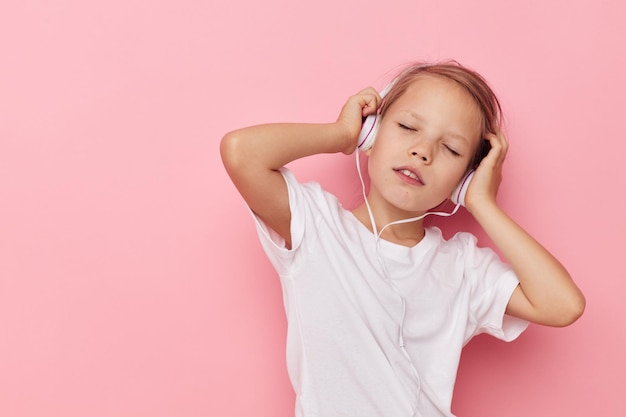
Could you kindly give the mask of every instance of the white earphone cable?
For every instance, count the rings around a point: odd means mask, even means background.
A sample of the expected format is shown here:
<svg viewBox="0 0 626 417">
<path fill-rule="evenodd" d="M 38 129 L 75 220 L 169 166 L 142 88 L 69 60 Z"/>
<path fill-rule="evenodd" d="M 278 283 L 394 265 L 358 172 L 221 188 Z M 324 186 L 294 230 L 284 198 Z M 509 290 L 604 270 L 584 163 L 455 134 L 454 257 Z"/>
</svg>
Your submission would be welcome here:
<svg viewBox="0 0 626 417">
<path fill-rule="evenodd" d="M 356 166 L 360 182 L 365 205 L 367 209 L 375 241 L 375 247 L 377 259 L 382 268 L 385 280 L 392 290 L 400 297 L 402 310 L 398 333 L 398 344 L 409 363 L 412 372 L 417 382 L 418 387 L 416 397 L 419 401 L 419 396 L 421 392 L 421 380 L 412 360 L 405 347 L 404 338 L 404 325 L 406 316 L 407 304 L 405 299 L 398 288 L 392 281 L 388 271 L 380 245 L 381 235 L 386 228 L 393 225 L 407 223 L 420 220 L 431 214 L 446 217 L 451 216 L 458 211 L 460 205 L 458 202 L 452 212 L 428 212 L 416 217 L 398 220 L 389 223 L 384 226 L 378 231 L 372 210 L 367 197 L 366 189 L 361 170 L 359 153 L 361 152 L 359 148 L 355 151 L 356 159 Z M 417 406 L 414 411 L 413 416 L 420 415 Z"/>
</svg>

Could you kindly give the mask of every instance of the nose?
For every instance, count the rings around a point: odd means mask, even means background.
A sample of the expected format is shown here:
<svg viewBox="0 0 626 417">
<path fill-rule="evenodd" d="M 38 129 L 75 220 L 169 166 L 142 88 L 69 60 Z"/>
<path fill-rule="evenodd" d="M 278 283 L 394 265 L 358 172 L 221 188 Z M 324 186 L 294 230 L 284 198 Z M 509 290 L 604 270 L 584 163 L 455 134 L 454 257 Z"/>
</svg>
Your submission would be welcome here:
<svg viewBox="0 0 626 417">
<path fill-rule="evenodd" d="M 432 161 L 432 145 L 429 140 L 423 138 L 417 141 L 411 146 L 409 150 L 412 157 L 416 157 L 420 159 L 425 163 L 428 163 Z"/>
<path fill-rule="evenodd" d="M 416 156 L 423 160 L 425 162 L 426 162 L 430 159 L 424 155 L 421 155 L 417 152 L 415 151 L 413 151 L 411 152 L 412 156 Z"/>
</svg>

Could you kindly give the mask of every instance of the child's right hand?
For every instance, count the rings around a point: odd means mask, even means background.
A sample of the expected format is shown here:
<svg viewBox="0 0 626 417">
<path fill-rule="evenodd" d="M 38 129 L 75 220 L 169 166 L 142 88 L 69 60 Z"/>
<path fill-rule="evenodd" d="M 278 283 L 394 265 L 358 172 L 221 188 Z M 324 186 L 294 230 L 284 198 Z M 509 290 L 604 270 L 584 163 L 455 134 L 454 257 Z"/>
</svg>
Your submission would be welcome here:
<svg viewBox="0 0 626 417">
<path fill-rule="evenodd" d="M 337 120 L 337 124 L 341 125 L 345 130 L 346 145 L 342 152 L 345 154 L 350 154 L 355 150 L 358 144 L 358 138 L 363 122 L 364 118 L 377 112 L 381 104 L 382 99 L 376 90 L 372 86 L 362 90 L 349 98 L 343 107 Z"/>
</svg>

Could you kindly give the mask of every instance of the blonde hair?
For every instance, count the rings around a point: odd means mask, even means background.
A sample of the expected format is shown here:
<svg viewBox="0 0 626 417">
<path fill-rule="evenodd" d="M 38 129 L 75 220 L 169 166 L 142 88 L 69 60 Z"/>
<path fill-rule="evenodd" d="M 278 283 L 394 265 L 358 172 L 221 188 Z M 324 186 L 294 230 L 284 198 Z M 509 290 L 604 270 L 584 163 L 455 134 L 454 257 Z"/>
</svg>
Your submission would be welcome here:
<svg viewBox="0 0 626 417">
<path fill-rule="evenodd" d="M 416 63 L 403 70 L 394 80 L 391 88 L 383 100 L 380 111 L 381 119 L 383 118 L 388 108 L 405 93 L 409 86 L 420 77 L 427 75 L 448 79 L 453 81 L 464 88 L 477 104 L 482 117 L 481 139 L 485 137 L 487 133 L 493 133 L 500 129 L 502 121 L 502 109 L 497 97 L 484 78 L 476 72 L 463 66 L 454 60 L 445 62 L 432 64 Z M 470 164 L 470 168 L 475 168 L 489 151 L 490 147 L 488 140 L 481 140 L 474 156 Z"/>
</svg>

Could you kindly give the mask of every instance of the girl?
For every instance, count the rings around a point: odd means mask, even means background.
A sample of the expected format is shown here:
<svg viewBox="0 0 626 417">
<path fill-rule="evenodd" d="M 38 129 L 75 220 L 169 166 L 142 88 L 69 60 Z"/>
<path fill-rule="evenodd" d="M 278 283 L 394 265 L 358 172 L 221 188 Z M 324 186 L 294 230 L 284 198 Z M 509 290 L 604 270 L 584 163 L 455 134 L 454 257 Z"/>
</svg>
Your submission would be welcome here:
<svg viewBox="0 0 626 417">
<path fill-rule="evenodd" d="M 221 143 L 222 158 L 229 175 L 254 214 L 263 247 L 281 277 L 288 320 L 287 354 L 289 375 L 296 393 L 296 417 L 372 417 L 451 416 L 452 393 L 462 347 L 475 335 L 485 332 L 504 340 L 513 340 L 532 322 L 552 326 L 567 326 L 583 313 L 585 299 L 562 265 L 497 206 L 496 197 L 508 145 L 500 127 L 500 105 L 481 75 L 454 63 L 410 66 L 397 77 L 384 99 L 370 87 L 347 99 L 336 122 L 327 124 L 271 124 L 246 128 L 226 134 Z M 378 114 L 376 140 L 366 148 L 370 187 L 363 204 L 349 212 L 316 183 L 300 184 L 284 165 L 299 158 L 322 153 L 356 151 L 364 117 Z M 491 249 L 478 248 L 474 236 L 463 232 L 446 241 L 437 227 L 424 228 L 423 216 L 450 197 L 465 174 L 474 168 L 475 172 L 466 194 L 465 205 L 509 263 L 502 262 Z"/>
</svg>

